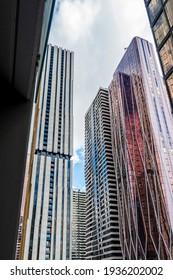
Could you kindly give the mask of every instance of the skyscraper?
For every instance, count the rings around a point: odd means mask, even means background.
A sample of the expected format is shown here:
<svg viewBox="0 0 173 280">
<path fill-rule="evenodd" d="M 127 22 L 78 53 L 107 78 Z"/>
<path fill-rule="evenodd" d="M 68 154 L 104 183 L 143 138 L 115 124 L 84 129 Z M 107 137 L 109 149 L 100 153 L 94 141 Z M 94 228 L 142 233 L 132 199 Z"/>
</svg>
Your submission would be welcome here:
<svg viewBox="0 0 173 280">
<path fill-rule="evenodd" d="M 110 113 L 109 108 L 108 89 L 100 88 L 85 117 L 85 173 L 86 195 L 86 207 L 87 211 L 86 218 L 87 223 L 86 224 L 87 229 L 86 232 L 86 259 L 92 259 L 96 260 L 105 259 L 122 259 L 121 247 L 120 246 L 119 225 L 118 210 L 117 193 L 115 173 L 113 161 L 111 141 Z"/>
<path fill-rule="evenodd" d="M 73 151 L 73 141 L 72 137 L 73 123 L 73 61 L 74 57 L 73 52 L 54 46 L 48 45 L 43 70 L 41 82 L 40 95 L 37 135 L 35 151 L 33 163 L 31 183 L 31 189 L 28 218 L 27 217 L 26 234 L 24 252 L 24 259 L 71 259 L 71 242 L 70 238 L 71 232 L 71 197 L 72 163 L 71 159 Z"/>
<path fill-rule="evenodd" d="M 72 212 L 72 259 L 80 260 L 84 260 L 86 255 L 86 192 L 78 190 L 79 189 L 73 189 L 73 193 Z"/>
<path fill-rule="evenodd" d="M 109 88 L 111 118 L 112 136 L 112 142 L 117 184 L 120 218 L 121 242 L 123 253 L 123 257 L 127 259 L 170 259 L 173 257 L 172 247 L 173 243 L 171 226 L 173 230 L 173 135 L 172 137 L 173 125 L 171 111 L 166 91 L 162 79 L 159 74 L 154 55 L 152 45 L 147 41 L 136 36 L 132 41 L 123 57 L 114 74 L 112 82 Z"/>
<path fill-rule="evenodd" d="M 173 32 L 172 34 L 173 26 L 173 0 L 145 0 L 145 3 L 148 15 L 156 46 L 157 51 L 158 53 L 162 68 L 167 87 L 168 92 L 171 103 L 173 110 Z"/>
</svg>

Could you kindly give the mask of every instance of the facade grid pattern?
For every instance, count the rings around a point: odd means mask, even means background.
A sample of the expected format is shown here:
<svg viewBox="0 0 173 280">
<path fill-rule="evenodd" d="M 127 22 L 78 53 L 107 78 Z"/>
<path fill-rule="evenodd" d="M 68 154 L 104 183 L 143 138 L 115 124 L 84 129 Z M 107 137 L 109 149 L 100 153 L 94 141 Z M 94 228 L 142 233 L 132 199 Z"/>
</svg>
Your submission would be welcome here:
<svg viewBox="0 0 173 280">
<path fill-rule="evenodd" d="M 86 242 L 87 246 L 86 251 L 86 259 L 92 259 L 96 260 L 105 259 L 122 259 L 119 231 L 119 220 L 118 209 L 117 192 L 112 152 L 111 139 L 110 113 L 109 108 L 108 89 L 100 88 L 97 95 L 85 116 L 85 173 L 86 195 L 86 222 Z"/>
<path fill-rule="evenodd" d="M 73 121 L 73 54 L 74 53 L 56 46 L 48 45 L 43 70 L 41 82 L 40 93 L 38 121 L 38 127 L 37 131 L 35 152 L 33 162 L 31 181 L 31 189 L 29 209 L 24 250 L 24 259 L 40 259 L 44 260 L 61 259 L 71 259 L 71 193 L 72 163 L 71 159 L 73 151 L 72 149 L 73 141 L 72 137 Z"/>
<path fill-rule="evenodd" d="M 163 72 L 164 78 L 165 79 L 168 92 L 168 94 L 173 110 L 173 0 L 144 0 L 146 7 L 147 12 L 154 38 L 158 54 Z"/>
<path fill-rule="evenodd" d="M 72 212 L 72 259 L 75 260 L 84 260 L 86 256 L 86 192 L 75 189 L 73 189 L 73 193 Z"/>
</svg>

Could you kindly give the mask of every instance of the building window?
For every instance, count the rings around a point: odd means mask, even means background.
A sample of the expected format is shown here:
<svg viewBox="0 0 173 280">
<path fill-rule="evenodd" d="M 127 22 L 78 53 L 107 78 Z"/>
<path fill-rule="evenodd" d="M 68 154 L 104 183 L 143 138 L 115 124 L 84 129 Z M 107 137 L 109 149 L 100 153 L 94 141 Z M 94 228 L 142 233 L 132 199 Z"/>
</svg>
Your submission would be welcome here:
<svg viewBox="0 0 173 280">
<path fill-rule="evenodd" d="M 173 65 L 173 42 L 172 37 L 169 37 L 169 38 L 161 49 L 159 53 L 160 53 L 160 55 L 162 62 L 164 71 L 164 75 L 165 74 L 170 70 Z"/>
<path fill-rule="evenodd" d="M 172 100 L 173 98 L 173 73 L 168 77 L 167 82 L 171 96 Z"/>
<path fill-rule="evenodd" d="M 165 6 L 165 10 L 168 18 L 169 23 L 172 28 L 173 24 L 173 0 L 169 0 L 166 4 Z"/>
<path fill-rule="evenodd" d="M 160 44 L 167 34 L 169 30 L 168 24 L 166 18 L 165 14 L 163 13 L 162 13 L 156 23 L 153 28 L 157 44 L 157 45 L 161 45 Z"/>
<path fill-rule="evenodd" d="M 161 8 L 161 0 L 151 0 L 150 5 L 149 3 L 148 9 L 149 15 L 151 22 L 153 22 L 159 12 Z"/>
</svg>

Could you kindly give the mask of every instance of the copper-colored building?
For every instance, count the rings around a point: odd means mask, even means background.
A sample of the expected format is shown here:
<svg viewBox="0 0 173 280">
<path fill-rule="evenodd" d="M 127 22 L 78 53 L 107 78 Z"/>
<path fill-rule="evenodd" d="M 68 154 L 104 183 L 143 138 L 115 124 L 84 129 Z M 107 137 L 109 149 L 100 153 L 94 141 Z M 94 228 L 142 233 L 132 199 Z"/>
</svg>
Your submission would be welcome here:
<svg viewBox="0 0 173 280">
<path fill-rule="evenodd" d="M 172 244 L 173 208 L 173 155 L 172 122 L 170 105 L 167 99 L 165 89 L 157 69 L 153 52 L 152 45 L 145 40 L 136 37 L 132 41 L 113 76 L 113 80 L 109 88 L 111 119 L 113 149 L 119 205 L 120 227 L 121 243 L 124 259 L 172 259 Z"/>
</svg>

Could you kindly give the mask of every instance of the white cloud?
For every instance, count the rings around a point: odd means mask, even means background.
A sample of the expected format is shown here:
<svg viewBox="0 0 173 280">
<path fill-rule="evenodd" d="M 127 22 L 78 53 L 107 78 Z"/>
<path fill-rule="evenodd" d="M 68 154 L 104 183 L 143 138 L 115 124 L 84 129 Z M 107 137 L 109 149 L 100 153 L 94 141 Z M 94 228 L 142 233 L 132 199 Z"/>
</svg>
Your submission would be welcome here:
<svg viewBox="0 0 173 280">
<path fill-rule="evenodd" d="M 124 53 L 124 48 L 127 47 L 134 36 L 140 36 L 153 42 L 153 40 L 143 0 L 68 0 L 63 0 L 61 4 L 59 12 L 54 19 L 50 39 L 50 43 L 75 51 L 75 70 L 74 93 L 74 146 L 75 150 L 84 145 L 84 116 L 87 110 L 95 96 L 100 86 L 107 87 L 111 81 L 113 73 L 122 57 Z M 77 163 L 79 156 L 75 153 L 74 158 Z"/>
<path fill-rule="evenodd" d="M 73 164 L 75 164 L 80 163 L 80 159 L 78 153 L 77 155 L 77 150 L 75 150 L 74 153 L 73 157 L 72 155 Z"/>
<path fill-rule="evenodd" d="M 60 10 L 58 16 L 57 16 L 54 21 L 54 25 L 58 28 L 54 28 L 51 38 L 55 36 L 56 38 L 56 32 L 59 32 L 59 35 L 63 37 L 68 44 L 72 45 L 76 44 L 81 40 L 88 40 L 91 35 L 91 30 L 100 8 L 100 1 L 95 0 L 97 1 L 89 0 L 85 1 L 77 0 L 73 1 L 69 0 L 64 0 L 61 4 Z M 59 26 L 60 28 L 57 27 Z"/>
<path fill-rule="evenodd" d="M 82 146 L 80 147 L 79 148 L 74 150 L 74 154 L 72 158 L 73 162 L 73 164 L 75 164 L 82 163 L 84 158 L 84 150 Z"/>
</svg>

